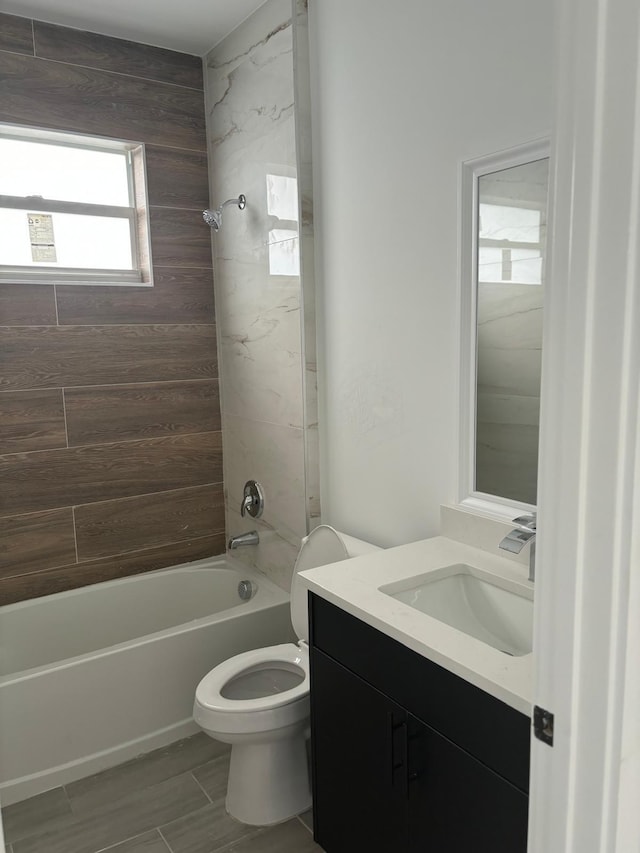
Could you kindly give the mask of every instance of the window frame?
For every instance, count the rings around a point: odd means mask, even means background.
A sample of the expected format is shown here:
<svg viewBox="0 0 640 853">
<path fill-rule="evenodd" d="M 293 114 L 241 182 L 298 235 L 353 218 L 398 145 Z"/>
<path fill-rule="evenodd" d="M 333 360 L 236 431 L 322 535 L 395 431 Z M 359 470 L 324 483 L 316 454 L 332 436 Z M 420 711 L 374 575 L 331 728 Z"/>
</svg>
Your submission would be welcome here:
<svg viewBox="0 0 640 853">
<path fill-rule="evenodd" d="M 112 269 L 81 267 L 14 265 L 0 264 L 0 283 L 77 284 L 97 284 L 119 286 L 152 286 L 151 248 L 147 214 L 148 208 L 144 143 L 18 125 L 0 122 L 0 137 L 90 151 L 122 153 L 126 160 L 129 206 L 120 206 L 42 198 L 38 196 L 22 196 L 0 195 L 0 209 L 22 210 L 35 213 L 59 213 L 123 219 L 128 221 L 132 262 L 132 269 Z"/>
</svg>

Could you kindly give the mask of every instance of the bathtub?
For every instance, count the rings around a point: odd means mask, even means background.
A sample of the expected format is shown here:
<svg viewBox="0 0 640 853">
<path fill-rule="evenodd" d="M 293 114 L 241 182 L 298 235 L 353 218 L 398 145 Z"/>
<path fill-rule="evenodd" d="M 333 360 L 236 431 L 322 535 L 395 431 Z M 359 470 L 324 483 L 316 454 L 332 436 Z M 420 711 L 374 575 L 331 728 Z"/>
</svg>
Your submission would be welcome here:
<svg viewBox="0 0 640 853">
<path fill-rule="evenodd" d="M 292 638 L 288 595 L 260 574 L 232 560 L 215 558 L 0 607 L 0 800 L 5 805 L 83 777 L 198 731 L 191 715 L 196 684 L 212 667 L 239 652 L 288 641 Z M 255 593 L 250 600 L 241 600 L 238 593 L 239 580 L 250 579 Z"/>
</svg>

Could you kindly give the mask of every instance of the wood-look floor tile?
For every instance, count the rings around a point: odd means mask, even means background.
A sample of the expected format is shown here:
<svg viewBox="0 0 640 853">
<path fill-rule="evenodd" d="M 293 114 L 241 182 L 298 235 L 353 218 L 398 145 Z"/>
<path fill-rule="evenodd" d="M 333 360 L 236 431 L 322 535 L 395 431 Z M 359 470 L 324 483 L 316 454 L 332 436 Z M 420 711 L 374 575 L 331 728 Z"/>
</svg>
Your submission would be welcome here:
<svg viewBox="0 0 640 853">
<path fill-rule="evenodd" d="M 226 795 L 229 765 L 229 755 L 227 754 L 214 759 L 193 770 L 193 775 L 205 791 L 211 800 L 215 802 L 220 799 L 224 799 Z"/>
<path fill-rule="evenodd" d="M 214 740 L 202 732 L 191 737 L 180 740 L 170 745 L 140 756 L 130 761 L 81 780 L 68 784 L 66 790 L 73 812 L 79 815 L 107 804 L 114 803 L 136 792 L 185 773 L 226 754 L 231 747 Z"/>
<path fill-rule="evenodd" d="M 56 312 L 54 286 L 50 285 L 22 284 L 0 284 L 0 326 L 56 325 Z"/>
<path fill-rule="evenodd" d="M 252 839 L 261 833 L 260 829 L 242 824 L 234 820 L 226 812 L 223 798 L 216 802 L 208 805 L 196 812 L 182 817 L 159 828 L 160 832 L 173 853 L 214 853 L 244 839 Z"/>
<path fill-rule="evenodd" d="M 7 578 L 50 569 L 74 563 L 76 558 L 73 516 L 71 508 L 0 518 L 0 578 Z"/>
<path fill-rule="evenodd" d="M 70 803 L 63 788 L 58 787 L 28 799 L 3 808 L 2 817 L 5 839 L 10 842 L 32 835 L 45 832 L 56 825 L 61 818 L 67 818 L 71 813 Z"/>
<path fill-rule="evenodd" d="M 0 454 L 16 453 L 67 447 L 64 410 L 61 389 L 43 389 L 34 391 L 0 392 L 0 423 L 3 427 L 0 431 Z"/>
<path fill-rule="evenodd" d="M 210 268 L 182 269 L 178 267 L 161 267 L 154 264 L 153 287 L 114 287 L 102 286 L 82 287 L 61 285 L 56 288 L 60 325 L 167 324 L 210 324 L 214 322 L 213 274 Z M 2 310 L 2 294 L 0 290 L 0 313 Z"/>
<path fill-rule="evenodd" d="M 0 517 L 133 496 L 222 482 L 222 461 L 221 432 L 202 433 L 204 434 L 160 438 L 25 454 L 13 454 L 0 457 Z"/>
<path fill-rule="evenodd" d="M 62 567 L 48 571 L 36 572 L 0 580 L 0 605 L 12 603 L 77 588 L 104 581 L 125 577 L 214 556 L 218 557 L 224 555 L 226 544 L 225 535 L 221 533 L 215 535 L 169 545 L 163 547 L 90 561 Z"/>
<path fill-rule="evenodd" d="M 13 123 L 134 140 L 172 147 L 204 151 L 206 147 L 203 92 L 154 81 L 13 53 L 1 53 L 0 58 L 0 71 L 3 81 L 3 120 Z"/>
<path fill-rule="evenodd" d="M 132 838 L 202 808 L 206 803 L 206 797 L 191 775 L 186 774 L 145 789 L 125 799 L 101 807 L 80 816 L 72 815 L 66 821 L 59 823 L 54 830 L 37 834 L 14 842 L 14 853 L 93 853 Z"/>
<path fill-rule="evenodd" d="M 212 267 L 211 229 L 203 223 L 201 210 L 186 210 L 164 207 L 150 207 L 150 226 L 152 253 L 154 265 L 173 267 Z"/>
<path fill-rule="evenodd" d="M 313 813 L 312 809 L 310 809 L 300 815 L 299 814 L 299 818 L 306 827 L 312 832 L 313 830 Z"/>
<path fill-rule="evenodd" d="M 152 548 L 224 532 L 225 525 L 223 488 L 220 484 L 177 490 L 83 506 L 74 507 L 78 557 L 81 561 Z"/>
<path fill-rule="evenodd" d="M 225 849 L 225 853 L 322 853 L 322 848 L 315 843 L 310 833 L 298 820 L 294 818 L 288 822 L 266 829 L 255 836 L 243 839 Z"/>
<path fill-rule="evenodd" d="M 149 383 L 65 389 L 65 401 L 69 446 L 97 444 L 174 435 L 219 431 L 221 426 L 218 380 L 183 382 Z"/>
<path fill-rule="evenodd" d="M 135 837 L 114 846 L 111 846 L 98 853 L 172 853 L 156 829 Z"/>
<path fill-rule="evenodd" d="M 21 17 L 3 13 L 0 13 L 0 50 L 32 55 L 34 51 L 32 33 L 32 22 L 30 18 Z"/>
<path fill-rule="evenodd" d="M 203 89 L 202 61 L 199 57 L 162 48 L 66 27 L 35 21 L 34 28 L 36 55 L 43 58 L 104 70 L 197 89 Z"/>
<path fill-rule="evenodd" d="M 124 383 L 170 381 L 186 379 L 217 378 L 217 361 L 215 327 L 202 325 L 157 325 L 141 326 L 0 327 L 0 350 L 3 354 L 2 370 L 0 374 L 0 390 L 19 390 Z"/>
</svg>

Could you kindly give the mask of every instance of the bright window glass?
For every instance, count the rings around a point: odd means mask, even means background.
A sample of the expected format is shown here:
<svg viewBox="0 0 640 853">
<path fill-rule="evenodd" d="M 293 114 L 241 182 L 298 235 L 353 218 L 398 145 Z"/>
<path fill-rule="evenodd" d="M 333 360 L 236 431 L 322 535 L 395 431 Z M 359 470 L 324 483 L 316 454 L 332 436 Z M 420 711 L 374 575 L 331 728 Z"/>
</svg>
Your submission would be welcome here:
<svg viewBox="0 0 640 853">
<path fill-rule="evenodd" d="M 134 284 L 142 281 L 142 271 L 138 262 L 138 238 L 148 240 L 139 218 L 144 211 L 144 187 L 135 185 L 135 174 L 143 175 L 142 147 L 128 142 L 86 137 L 57 132 L 0 125 L 0 279 L 17 283 L 31 281 L 50 282 Z"/>
<path fill-rule="evenodd" d="M 128 207 L 131 203 L 129 185 L 127 151 L 102 151 L 56 144 L 4 138 L 0 140 L 0 164 L 7 164 L 0 171 L 0 194 L 20 197 L 35 196 L 56 200 Z"/>
<path fill-rule="evenodd" d="M 12 266 L 40 265 L 57 268 L 129 270 L 133 269 L 130 228 L 128 220 L 109 217 L 56 213 L 51 213 L 54 239 L 54 259 L 46 254 L 42 261 L 33 261 L 28 220 L 31 213 L 23 210 L 0 209 L 0 233 L 2 237 L 2 263 Z"/>
</svg>

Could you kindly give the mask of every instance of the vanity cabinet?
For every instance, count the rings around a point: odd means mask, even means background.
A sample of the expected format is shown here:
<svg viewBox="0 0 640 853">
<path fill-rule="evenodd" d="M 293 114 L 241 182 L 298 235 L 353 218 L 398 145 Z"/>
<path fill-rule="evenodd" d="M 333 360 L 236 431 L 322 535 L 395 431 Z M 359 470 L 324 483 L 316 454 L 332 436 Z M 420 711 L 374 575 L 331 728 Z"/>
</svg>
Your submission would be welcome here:
<svg viewBox="0 0 640 853">
<path fill-rule="evenodd" d="M 527 833 L 529 743 L 530 719 L 312 593 L 310 599 L 311 655 L 311 711 L 315 839 L 327 853 L 352 853 L 356 850 L 385 853 L 525 853 Z"/>
</svg>

